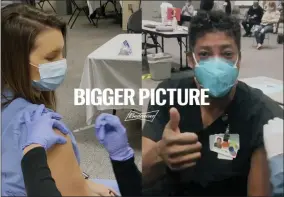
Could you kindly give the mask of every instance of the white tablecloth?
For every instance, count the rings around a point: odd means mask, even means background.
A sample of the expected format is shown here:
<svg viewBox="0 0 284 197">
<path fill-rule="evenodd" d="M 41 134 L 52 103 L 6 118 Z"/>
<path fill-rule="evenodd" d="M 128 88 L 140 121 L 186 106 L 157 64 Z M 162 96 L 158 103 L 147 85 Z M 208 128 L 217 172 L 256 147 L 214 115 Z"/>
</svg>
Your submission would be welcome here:
<svg viewBox="0 0 284 197">
<path fill-rule="evenodd" d="M 283 104 L 283 81 L 270 78 L 262 76 L 258 76 L 258 77 L 247 78 L 241 79 L 239 80 L 245 82 L 246 84 L 252 87 L 262 90 L 262 92 L 271 98 L 279 103 Z"/>
<path fill-rule="evenodd" d="M 97 106 L 86 106 L 86 121 L 89 126 L 96 111 L 97 110 L 122 109 L 134 109 L 140 111 L 142 107 L 138 105 L 139 103 L 138 96 L 139 88 L 141 88 L 142 62 L 142 56 L 141 58 L 142 51 L 141 46 L 142 38 L 141 34 L 120 34 L 113 38 L 93 52 L 89 54 L 85 62 L 84 68 L 80 84 L 80 88 L 85 89 L 89 89 L 99 88 L 102 90 L 108 88 L 114 89 L 119 88 L 130 88 L 135 90 L 135 95 L 134 101 L 136 106 L 131 105 L 127 106 L 107 106 L 103 105 Z M 126 56 L 118 55 L 123 42 L 123 41 L 127 40 L 132 49 L 132 55 Z"/>
</svg>

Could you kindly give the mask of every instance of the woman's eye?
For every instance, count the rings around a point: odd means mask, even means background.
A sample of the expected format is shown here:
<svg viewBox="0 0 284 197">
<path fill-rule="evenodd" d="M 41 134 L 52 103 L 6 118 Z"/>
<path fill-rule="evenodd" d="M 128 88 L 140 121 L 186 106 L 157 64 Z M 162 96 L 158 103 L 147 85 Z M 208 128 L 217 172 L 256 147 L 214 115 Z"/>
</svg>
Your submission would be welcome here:
<svg viewBox="0 0 284 197">
<path fill-rule="evenodd" d="M 233 57 L 233 52 L 231 52 L 227 51 L 229 52 L 224 52 L 223 55 L 225 58 L 230 59 Z"/>
<path fill-rule="evenodd" d="M 203 52 L 201 52 L 198 54 L 200 58 L 204 58 L 209 56 L 209 53 L 205 51 Z"/>
<path fill-rule="evenodd" d="M 52 61 L 56 58 L 54 57 L 46 57 L 45 59 L 48 61 Z"/>
</svg>

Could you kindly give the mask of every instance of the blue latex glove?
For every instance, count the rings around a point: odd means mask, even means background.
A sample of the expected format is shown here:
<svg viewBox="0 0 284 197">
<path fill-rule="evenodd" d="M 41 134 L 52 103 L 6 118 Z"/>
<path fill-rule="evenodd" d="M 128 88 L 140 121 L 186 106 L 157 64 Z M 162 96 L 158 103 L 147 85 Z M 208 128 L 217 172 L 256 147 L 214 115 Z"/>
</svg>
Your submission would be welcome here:
<svg viewBox="0 0 284 197">
<path fill-rule="evenodd" d="M 57 119 L 60 119 L 60 115 L 54 112 L 44 113 L 45 112 L 45 107 L 44 105 L 40 105 L 36 110 L 33 115 L 33 119 L 31 121 L 31 116 L 29 112 L 25 112 L 24 115 L 24 119 L 27 129 L 27 137 L 26 142 L 22 145 L 22 149 L 32 144 L 38 144 L 42 146 L 45 150 L 47 150 L 56 144 L 64 144 L 67 142 L 65 138 L 64 137 L 59 135 L 54 132 L 53 128 L 55 128 L 62 132 L 65 135 L 69 133 L 69 130 L 65 127 L 66 126 Z"/>
<path fill-rule="evenodd" d="M 122 125 L 118 117 L 110 114 L 103 113 L 98 116 L 95 123 L 95 134 L 98 140 L 105 148 L 108 152 L 112 160 L 120 161 L 124 161 L 129 159 L 134 156 L 134 152 L 132 148 L 129 146 L 128 139 L 125 127 Z"/>
</svg>

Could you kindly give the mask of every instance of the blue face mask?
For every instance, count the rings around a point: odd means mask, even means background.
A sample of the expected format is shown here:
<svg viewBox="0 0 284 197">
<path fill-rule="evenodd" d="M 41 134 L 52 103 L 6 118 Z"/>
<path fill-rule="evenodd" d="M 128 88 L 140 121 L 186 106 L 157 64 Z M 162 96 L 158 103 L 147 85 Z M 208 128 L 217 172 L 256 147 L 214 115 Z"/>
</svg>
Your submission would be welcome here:
<svg viewBox="0 0 284 197">
<path fill-rule="evenodd" d="M 41 64 L 38 66 L 40 75 L 40 80 L 33 80 L 32 84 L 33 86 L 41 91 L 54 91 L 64 80 L 67 69 L 67 63 L 66 59 L 63 59 L 58 61 L 42 64 Z"/>
<path fill-rule="evenodd" d="M 197 80 L 201 87 L 205 89 L 209 89 L 209 94 L 211 97 L 220 98 L 225 96 L 230 92 L 232 88 L 235 84 L 237 80 L 239 72 L 237 67 L 236 65 L 238 61 L 238 60 L 234 63 L 226 60 L 222 58 L 212 58 L 205 60 L 201 60 L 198 64 L 197 62 L 194 54 L 193 53 L 193 57 L 195 61 L 196 65 L 194 70 L 195 76 Z"/>
</svg>

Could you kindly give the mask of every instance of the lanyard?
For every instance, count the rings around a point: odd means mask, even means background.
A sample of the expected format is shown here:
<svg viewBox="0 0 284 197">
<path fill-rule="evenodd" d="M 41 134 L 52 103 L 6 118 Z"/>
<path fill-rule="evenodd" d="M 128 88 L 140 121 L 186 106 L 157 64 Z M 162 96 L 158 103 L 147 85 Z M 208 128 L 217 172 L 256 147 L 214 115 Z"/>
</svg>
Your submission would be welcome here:
<svg viewBox="0 0 284 197">
<path fill-rule="evenodd" d="M 229 129 L 230 131 L 229 127 L 228 118 L 228 114 L 224 114 L 222 117 L 222 121 L 225 123 L 226 127 L 226 128 L 223 140 L 227 142 L 228 142 L 228 141 L 230 137 Z"/>
</svg>

